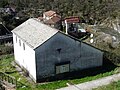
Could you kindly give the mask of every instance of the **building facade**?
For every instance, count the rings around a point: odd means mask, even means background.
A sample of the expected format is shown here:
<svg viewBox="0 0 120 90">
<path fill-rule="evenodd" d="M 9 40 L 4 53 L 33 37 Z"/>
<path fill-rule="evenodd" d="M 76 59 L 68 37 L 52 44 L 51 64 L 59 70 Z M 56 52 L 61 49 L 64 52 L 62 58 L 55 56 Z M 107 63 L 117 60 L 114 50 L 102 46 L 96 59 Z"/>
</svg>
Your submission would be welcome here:
<svg viewBox="0 0 120 90">
<path fill-rule="evenodd" d="M 28 71 L 30 77 L 36 82 L 38 82 L 45 78 L 53 77 L 60 74 L 67 73 L 71 72 L 85 69 L 95 67 L 102 66 L 103 58 L 103 52 L 87 44 L 82 42 L 75 38 L 65 34 L 60 31 L 43 24 L 37 20 L 35 19 L 29 19 L 21 25 L 16 28 L 11 32 L 13 32 L 14 50 L 15 60 L 17 64 L 24 68 Z"/>
</svg>

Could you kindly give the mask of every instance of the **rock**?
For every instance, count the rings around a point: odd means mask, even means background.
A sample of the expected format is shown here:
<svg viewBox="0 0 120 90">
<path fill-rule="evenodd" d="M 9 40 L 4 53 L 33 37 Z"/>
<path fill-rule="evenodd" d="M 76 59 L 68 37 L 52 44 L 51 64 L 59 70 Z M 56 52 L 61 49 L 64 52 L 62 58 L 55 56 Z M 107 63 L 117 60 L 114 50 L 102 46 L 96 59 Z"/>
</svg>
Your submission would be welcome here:
<svg viewBox="0 0 120 90">
<path fill-rule="evenodd" d="M 26 86 L 22 86 L 22 88 L 26 88 Z"/>
<path fill-rule="evenodd" d="M 93 34 L 92 35 L 91 33 L 90 38 L 93 38 Z"/>
<path fill-rule="evenodd" d="M 109 44 L 112 43 L 112 36 L 111 36 L 107 34 L 106 35 L 103 39 L 103 42 L 105 42 Z"/>
<path fill-rule="evenodd" d="M 112 42 L 111 45 L 112 48 L 117 48 L 119 46 L 119 42 Z"/>
<path fill-rule="evenodd" d="M 95 41 L 92 39 L 90 39 L 90 43 L 93 43 Z"/>
<path fill-rule="evenodd" d="M 111 44 L 112 42 L 112 36 L 108 34 L 106 34 L 102 32 L 100 32 L 98 36 L 95 38 L 97 43 L 102 42 L 106 42 L 104 43 Z"/>
<path fill-rule="evenodd" d="M 112 41 L 115 42 L 116 42 L 117 38 L 114 36 L 112 36 Z"/>
</svg>

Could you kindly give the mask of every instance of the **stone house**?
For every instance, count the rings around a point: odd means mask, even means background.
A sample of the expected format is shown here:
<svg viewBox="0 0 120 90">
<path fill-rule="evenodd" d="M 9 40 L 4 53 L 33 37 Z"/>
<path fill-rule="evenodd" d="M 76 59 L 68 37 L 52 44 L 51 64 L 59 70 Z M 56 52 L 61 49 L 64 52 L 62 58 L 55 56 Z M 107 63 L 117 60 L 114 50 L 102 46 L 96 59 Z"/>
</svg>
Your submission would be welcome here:
<svg viewBox="0 0 120 90">
<path fill-rule="evenodd" d="M 43 17 L 38 17 L 39 21 L 42 21 L 43 23 L 55 28 L 60 30 L 61 28 L 61 24 L 62 20 L 61 22 L 61 16 L 59 15 L 54 11 L 50 10 L 51 11 L 47 11 L 43 13 Z"/>
<path fill-rule="evenodd" d="M 55 11 L 49 10 L 51 11 L 47 11 L 43 13 L 43 18 L 44 20 L 48 20 L 52 18 L 52 17 L 57 15 Z"/>
<path fill-rule="evenodd" d="M 69 35 L 67 35 L 60 31 L 54 28 L 49 27 L 49 26 L 42 23 L 37 19 L 33 18 L 31 18 L 19 26 L 15 28 L 12 32 L 13 33 L 14 51 L 15 61 L 20 67 L 25 69 L 27 70 L 29 75 L 35 82 L 39 82 L 43 79 L 52 77 L 56 77 L 58 75 L 62 75 L 62 74 L 71 72 L 95 67 L 102 66 L 103 60 L 103 52 L 83 42 L 82 42 L 75 38 Z"/>
</svg>

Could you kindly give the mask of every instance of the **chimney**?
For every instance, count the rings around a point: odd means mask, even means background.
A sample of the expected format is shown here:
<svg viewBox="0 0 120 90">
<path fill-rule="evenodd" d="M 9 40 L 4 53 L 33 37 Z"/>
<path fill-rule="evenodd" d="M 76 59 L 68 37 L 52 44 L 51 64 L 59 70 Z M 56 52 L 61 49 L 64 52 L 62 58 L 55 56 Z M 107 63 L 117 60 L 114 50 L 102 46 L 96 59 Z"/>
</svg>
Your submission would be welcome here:
<svg viewBox="0 0 120 90">
<path fill-rule="evenodd" d="M 66 32 L 67 35 L 68 33 L 68 27 L 67 20 L 65 20 Z"/>
</svg>

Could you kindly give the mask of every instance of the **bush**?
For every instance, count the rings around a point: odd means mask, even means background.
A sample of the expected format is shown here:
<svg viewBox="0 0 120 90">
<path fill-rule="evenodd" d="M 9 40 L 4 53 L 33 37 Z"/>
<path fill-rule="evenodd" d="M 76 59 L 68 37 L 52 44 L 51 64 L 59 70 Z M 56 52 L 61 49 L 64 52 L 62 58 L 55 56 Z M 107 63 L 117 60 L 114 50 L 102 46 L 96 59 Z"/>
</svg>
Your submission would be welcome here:
<svg viewBox="0 0 120 90">
<path fill-rule="evenodd" d="M 115 53 L 105 52 L 104 53 L 104 58 L 108 59 L 109 60 L 115 64 L 115 65 L 119 65 L 120 63 L 120 56 L 116 55 Z"/>
<path fill-rule="evenodd" d="M 10 54 L 13 53 L 13 46 L 10 46 L 0 45 L 0 55 L 6 54 Z"/>
</svg>

